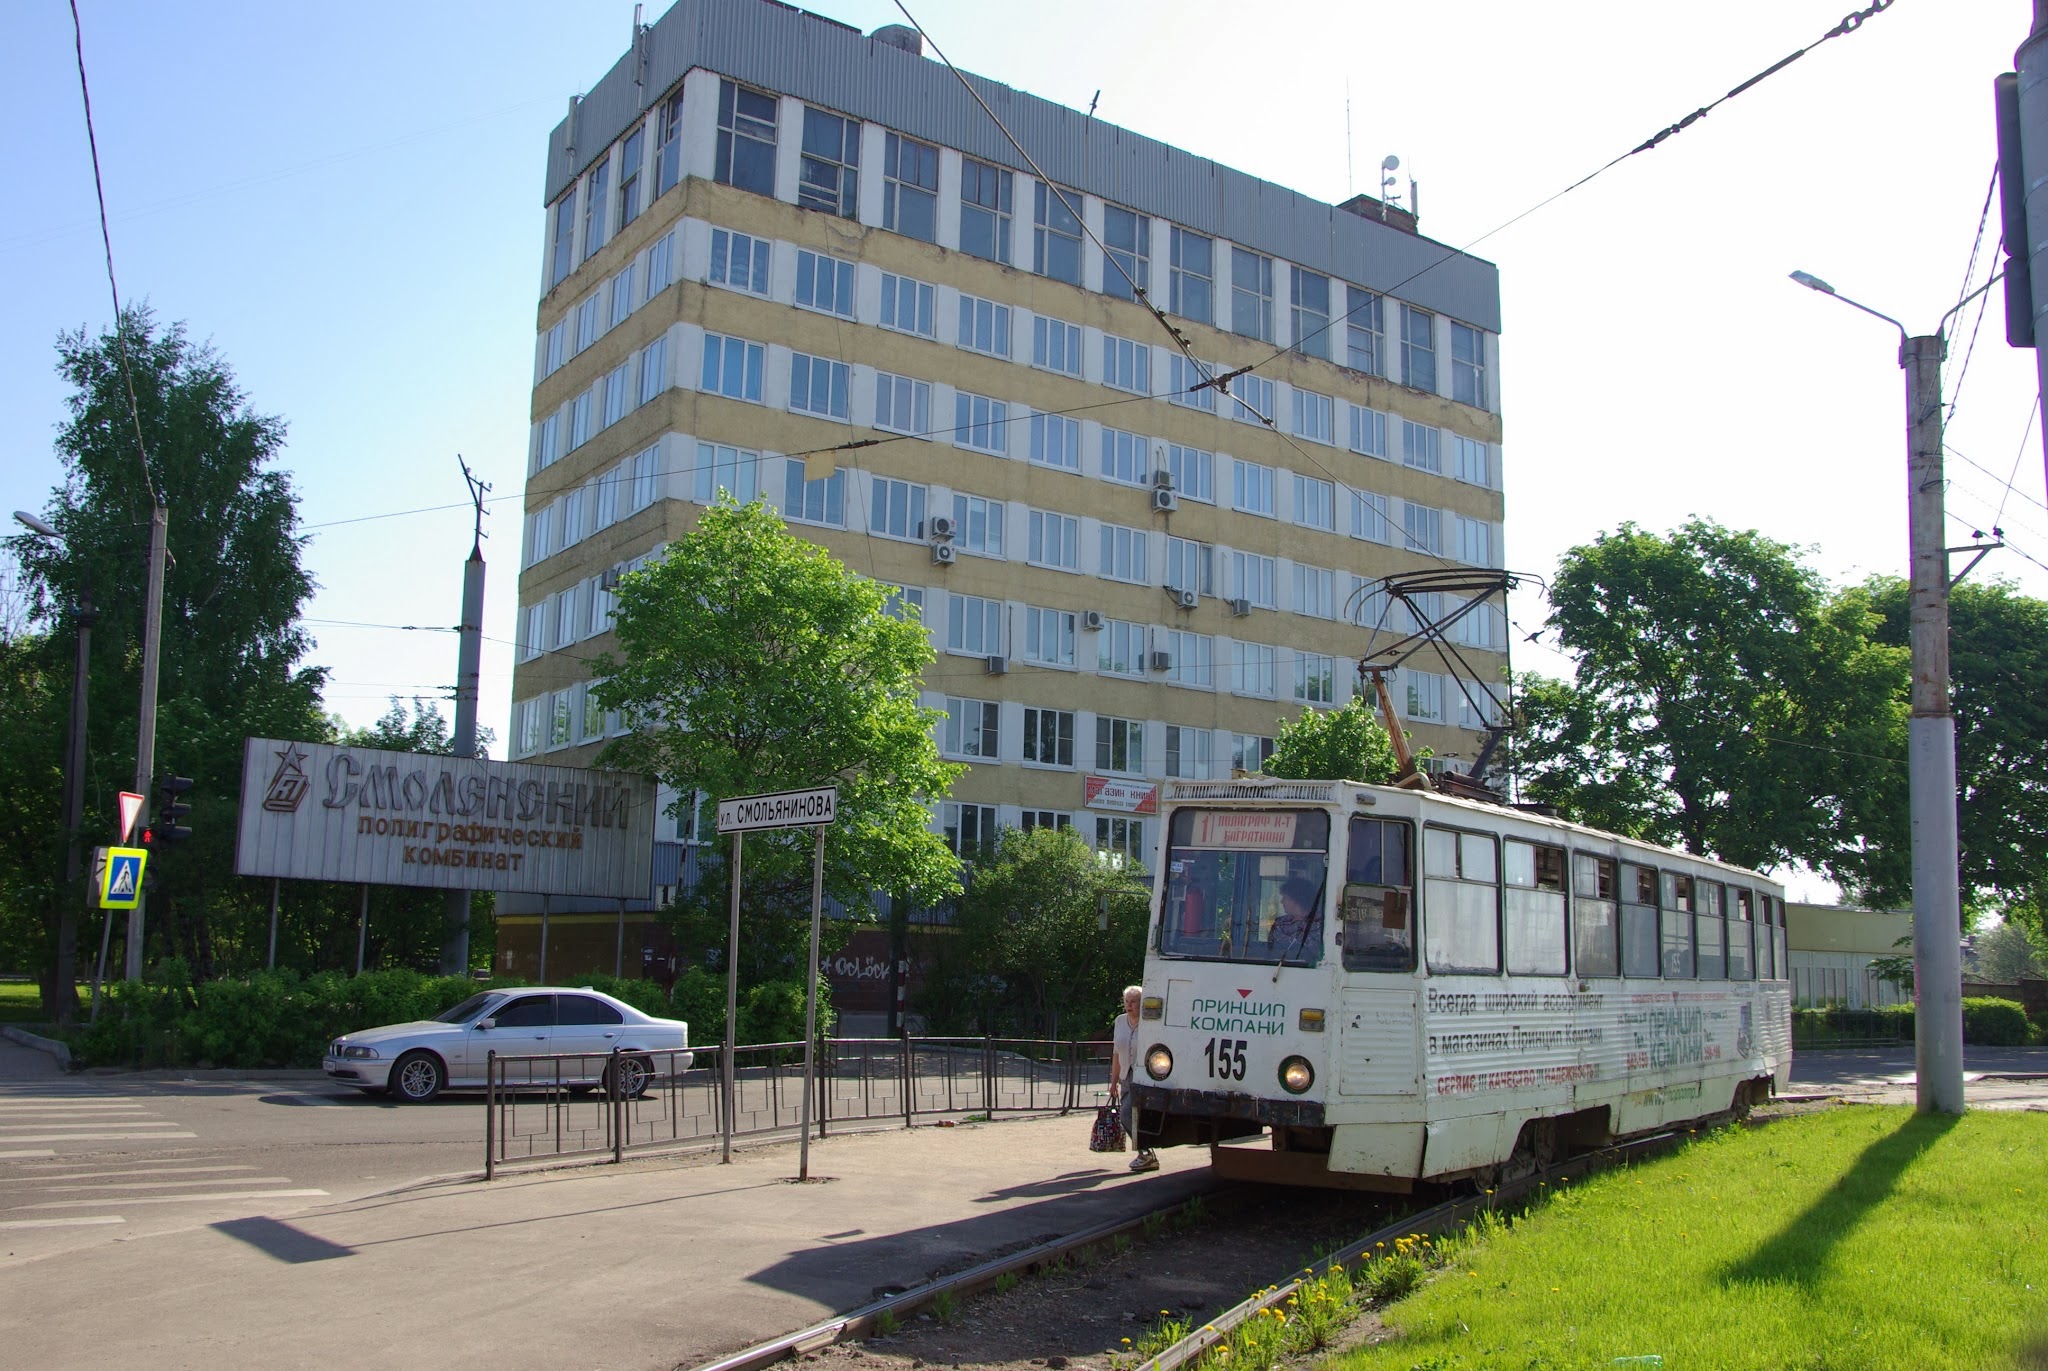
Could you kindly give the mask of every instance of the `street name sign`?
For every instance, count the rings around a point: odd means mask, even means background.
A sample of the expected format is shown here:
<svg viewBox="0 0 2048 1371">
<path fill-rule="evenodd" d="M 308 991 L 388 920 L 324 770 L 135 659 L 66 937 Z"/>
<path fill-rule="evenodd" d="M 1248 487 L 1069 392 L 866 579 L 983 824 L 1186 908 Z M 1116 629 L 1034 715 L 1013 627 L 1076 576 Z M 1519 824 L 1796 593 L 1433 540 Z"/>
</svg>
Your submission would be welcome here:
<svg viewBox="0 0 2048 1371">
<path fill-rule="evenodd" d="M 718 830 L 723 833 L 829 825 L 836 820 L 837 787 L 821 787 L 812 789 L 747 796 L 721 802 L 718 811 Z"/>
</svg>

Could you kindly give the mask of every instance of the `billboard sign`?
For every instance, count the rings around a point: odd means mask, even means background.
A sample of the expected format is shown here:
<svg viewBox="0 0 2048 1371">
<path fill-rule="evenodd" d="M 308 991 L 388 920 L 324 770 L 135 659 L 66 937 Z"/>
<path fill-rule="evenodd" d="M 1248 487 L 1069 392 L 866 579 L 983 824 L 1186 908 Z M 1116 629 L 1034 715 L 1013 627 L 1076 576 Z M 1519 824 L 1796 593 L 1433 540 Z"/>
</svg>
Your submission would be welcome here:
<svg viewBox="0 0 2048 1371">
<path fill-rule="evenodd" d="M 655 790 L 653 780 L 617 772 L 255 738 L 248 738 L 245 750 L 236 868 L 237 875 L 584 897 L 645 899 L 651 896 Z"/>
</svg>

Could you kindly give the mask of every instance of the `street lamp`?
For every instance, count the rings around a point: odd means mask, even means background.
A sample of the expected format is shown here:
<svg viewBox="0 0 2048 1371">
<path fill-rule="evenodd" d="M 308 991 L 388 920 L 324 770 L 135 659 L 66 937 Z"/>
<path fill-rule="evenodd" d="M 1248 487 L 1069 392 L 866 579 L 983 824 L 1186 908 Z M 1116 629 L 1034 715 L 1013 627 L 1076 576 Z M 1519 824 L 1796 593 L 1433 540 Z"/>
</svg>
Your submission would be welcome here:
<svg viewBox="0 0 2048 1371">
<path fill-rule="evenodd" d="M 72 609 L 76 631 L 76 654 L 72 692 L 70 728 L 63 788 L 62 813 L 66 834 L 66 853 L 59 916 L 55 978 L 56 1011 L 59 1022 L 70 1022 L 76 1018 L 76 949 L 79 882 L 81 876 L 80 841 L 82 821 L 91 628 L 98 618 L 91 599 L 89 579 L 84 579 Z M 14 519 L 38 538 L 65 549 L 63 538 L 52 525 L 24 511 L 15 511 Z"/>
<path fill-rule="evenodd" d="M 1901 322 L 1842 294 L 1813 274 L 1794 270 L 1791 280 L 1893 325 L 1900 337 L 1899 362 L 1907 374 L 1910 577 L 1910 637 L 1909 798 L 1914 921 L 1916 1090 L 1918 1111 L 1959 1114 L 1964 1110 L 1955 730 L 1950 698 L 1948 550 L 1945 545 L 1945 496 L 1940 377 L 1947 324 L 1957 311 L 2001 278 L 1997 274 L 1945 314 L 1933 335 L 1911 337 Z"/>
</svg>

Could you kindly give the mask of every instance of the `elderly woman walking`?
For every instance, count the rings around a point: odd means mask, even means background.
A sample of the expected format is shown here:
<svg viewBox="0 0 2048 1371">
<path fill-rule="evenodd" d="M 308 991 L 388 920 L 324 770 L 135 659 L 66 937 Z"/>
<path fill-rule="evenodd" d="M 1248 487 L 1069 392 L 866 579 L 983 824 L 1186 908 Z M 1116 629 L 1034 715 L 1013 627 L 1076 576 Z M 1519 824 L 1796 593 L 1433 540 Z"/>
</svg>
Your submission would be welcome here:
<svg viewBox="0 0 2048 1371">
<path fill-rule="evenodd" d="M 1160 1163 L 1152 1149 L 1138 1145 L 1136 1136 L 1137 1114 L 1134 1096 L 1128 1088 L 1135 1076 L 1138 1025 L 1143 991 L 1141 986 L 1131 985 L 1123 990 L 1123 1013 L 1116 1018 L 1114 1029 L 1111 1081 L 1109 1086 L 1111 1102 L 1119 1106 L 1120 1117 L 1125 1132 L 1139 1148 L 1129 1167 L 1132 1172 L 1147 1172 L 1159 1169 Z"/>
</svg>

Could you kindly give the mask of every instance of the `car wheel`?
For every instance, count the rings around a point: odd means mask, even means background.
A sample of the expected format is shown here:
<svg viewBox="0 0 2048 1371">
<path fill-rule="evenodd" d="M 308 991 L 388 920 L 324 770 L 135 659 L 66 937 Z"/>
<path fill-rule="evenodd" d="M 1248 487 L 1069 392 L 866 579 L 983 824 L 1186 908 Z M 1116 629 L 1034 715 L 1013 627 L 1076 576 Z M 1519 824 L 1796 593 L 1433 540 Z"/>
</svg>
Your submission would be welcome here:
<svg viewBox="0 0 2048 1371">
<path fill-rule="evenodd" d="M 610 1069 L 617 1072 L 617 1089 L 620 1097 L 629 1100 L 639 1099 L 646 1091 L 653 1079 L 653 1067 L 650 1058 L 636 1056 L 620 1056 Z"/>
<path fill-rule="evenodd" d="M 391 1070 L 388 1089 L 402 1103 L 424 1103 L 436 1098 L 446 1083 L 445 1069 L 439 1059 L 430 1052 L 416 1050 L 400 1057 Z"/>
</svg>

